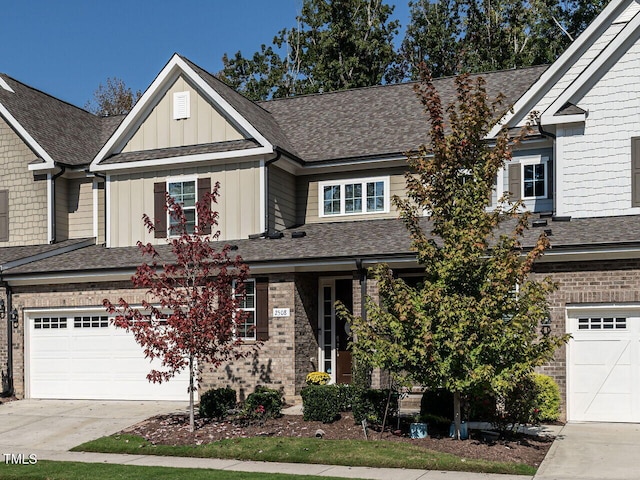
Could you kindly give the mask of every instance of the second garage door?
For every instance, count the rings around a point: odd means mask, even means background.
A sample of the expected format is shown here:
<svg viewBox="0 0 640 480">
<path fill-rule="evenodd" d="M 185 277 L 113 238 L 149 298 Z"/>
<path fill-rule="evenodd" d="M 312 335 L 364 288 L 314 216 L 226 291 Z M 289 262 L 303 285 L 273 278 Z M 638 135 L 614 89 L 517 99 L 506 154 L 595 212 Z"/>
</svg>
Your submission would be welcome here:
<svg viewBox="0 0 640 480">
<path fill-rule="evenodd" d="M 114 327 L 107 316 L 97 312 L 28 312 L 25 316 L 28 326 L 28 396 L 32 398 L 55 399 L 173 400 L 187 400 L 188 375 L 183 373 L 167 382 L 160 384 L 151 383 L 145 378 L 153 366 L 160 364 L 145 359 L 141 348 L 130 333 Z"/>
<path fill-rule="evenodd" d="M 569 330 L 572 335 L 568 348 L 568 421 L 640 422 L 640 311 L 611 307 L 606 309 L 577 309 L 569 310 Z"/>
</svg>

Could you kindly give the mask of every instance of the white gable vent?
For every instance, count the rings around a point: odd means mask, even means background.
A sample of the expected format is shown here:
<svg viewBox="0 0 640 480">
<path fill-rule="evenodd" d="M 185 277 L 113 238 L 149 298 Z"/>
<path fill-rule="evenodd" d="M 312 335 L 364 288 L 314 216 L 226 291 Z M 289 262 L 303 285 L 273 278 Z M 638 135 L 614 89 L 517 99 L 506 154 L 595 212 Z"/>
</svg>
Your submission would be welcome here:
<svg viewBox="0 0 640 480">
<path fill-rule="evenodd" d="M 177 120 L 182 119 L 186 119 L 190 117 L 190 91 L 184 91 L 182 92 L 175 92 L 173 95 L 173 119 Z"/>
<path fill-rule="evenodd" d="M 16 93 L 14 91 L 2 77 L 0 77 L 0 88 L 1 88 L 8 91 L 12 93 Z"/>
</svg>

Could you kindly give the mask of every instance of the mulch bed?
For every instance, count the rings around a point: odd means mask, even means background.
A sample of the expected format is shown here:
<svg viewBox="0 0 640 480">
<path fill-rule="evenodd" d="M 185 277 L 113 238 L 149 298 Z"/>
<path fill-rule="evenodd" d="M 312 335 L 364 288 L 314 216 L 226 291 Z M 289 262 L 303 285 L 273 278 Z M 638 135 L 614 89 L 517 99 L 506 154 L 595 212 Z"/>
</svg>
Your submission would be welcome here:
<svg viewBox="0 0 640 480">
<path fill-rule="evenodd" d="M 362 425 L 355 425 L 352 415 L 346 413 L 339 420 L 329 424 L 303 420 L 302 416 L 294 415 L 285 415 L 280 418 L 251 423 L 231 420 L 223 421 L 214 421 L 196 418 L 196 432 L 189 432 L 188 415 L 176 414 L 156 416 L 131 427 L 124 432 L 141 436 L 155 444 L 178 445 L 200 445 L 224 439 L 241 438 L 260 436 L 285 437 L 315 437 L 318 430 L 323 430 L 323 439 L 350 439 L 365 440 Z M 410 439 L 405 427 L 400 430 L 391 430 L 381 433 L 372 429 L 368 429 L 368 439 L 372 441 L 386 441 L 407 442 L 427 449 L 454 454 L 460 457 L 506 462 L 516 462 L 538 467 L 553 442 L 553 437 L 539 436 L 515 435 L 508 439 L 493 441 L 483 441 L 479 432 L 471 431 L 470 440 L 456 441 L 445 435 L 433 435 L 424 439 Z"/>
</svg>

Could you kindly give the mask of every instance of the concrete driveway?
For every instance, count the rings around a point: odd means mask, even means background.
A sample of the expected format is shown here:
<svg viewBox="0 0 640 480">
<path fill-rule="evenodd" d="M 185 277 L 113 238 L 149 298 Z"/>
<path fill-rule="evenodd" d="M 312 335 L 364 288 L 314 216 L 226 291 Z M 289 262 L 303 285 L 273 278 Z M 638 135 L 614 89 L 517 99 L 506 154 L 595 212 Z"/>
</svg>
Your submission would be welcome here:
<svg viewBox="0 0 640 480">
<path fill-rule="evenodd" d="M 183 402 L 127 401 L 56 400 L 20 400 L 0 405 L 0 452 L 11 453 L 30 453 L 38 451 L 65 451 L 84 442 L 114 433 L 154 415 L 187 410 L 187 404 Z"/>
<path fill-rule="evenodd" d="M 534 478 L 538 480 L 610 480 L 635 480 L 640 478 L 640 457 L 638 449 L 640 444 L 640 424 L 588 423 L 569 423 L 561 430 L 554 443 Z"/>
</svg>

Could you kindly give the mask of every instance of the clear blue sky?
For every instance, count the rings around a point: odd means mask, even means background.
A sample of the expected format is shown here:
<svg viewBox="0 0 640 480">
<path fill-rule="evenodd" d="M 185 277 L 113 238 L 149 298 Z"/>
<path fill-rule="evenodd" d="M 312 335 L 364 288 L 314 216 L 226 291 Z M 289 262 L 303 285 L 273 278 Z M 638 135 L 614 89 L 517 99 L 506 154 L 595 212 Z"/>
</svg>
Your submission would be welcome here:
<svg viewBox="0 0 640 480">
<path fill-rule="evenodd" d="M 258 50 L 262 43 L 269 44 L 279 29 L 293 26 L 303 0 L 28 0 L 0 0 L 0 71 L 24 83 L 81 107 L 91 98 L 97 86 L 109 77 L 117 76 L 133 89 L 145 90 L 174 52 L 178 52 L 214 74 L 222 68 L 221 58 L 225 52 L 232 54 L 240 50 L 247 56 Z M 408 0 L 386 0 L 396 6 L 394 17 L 400 20 L 403 31 L 408 19 Z"/>
</svg>

